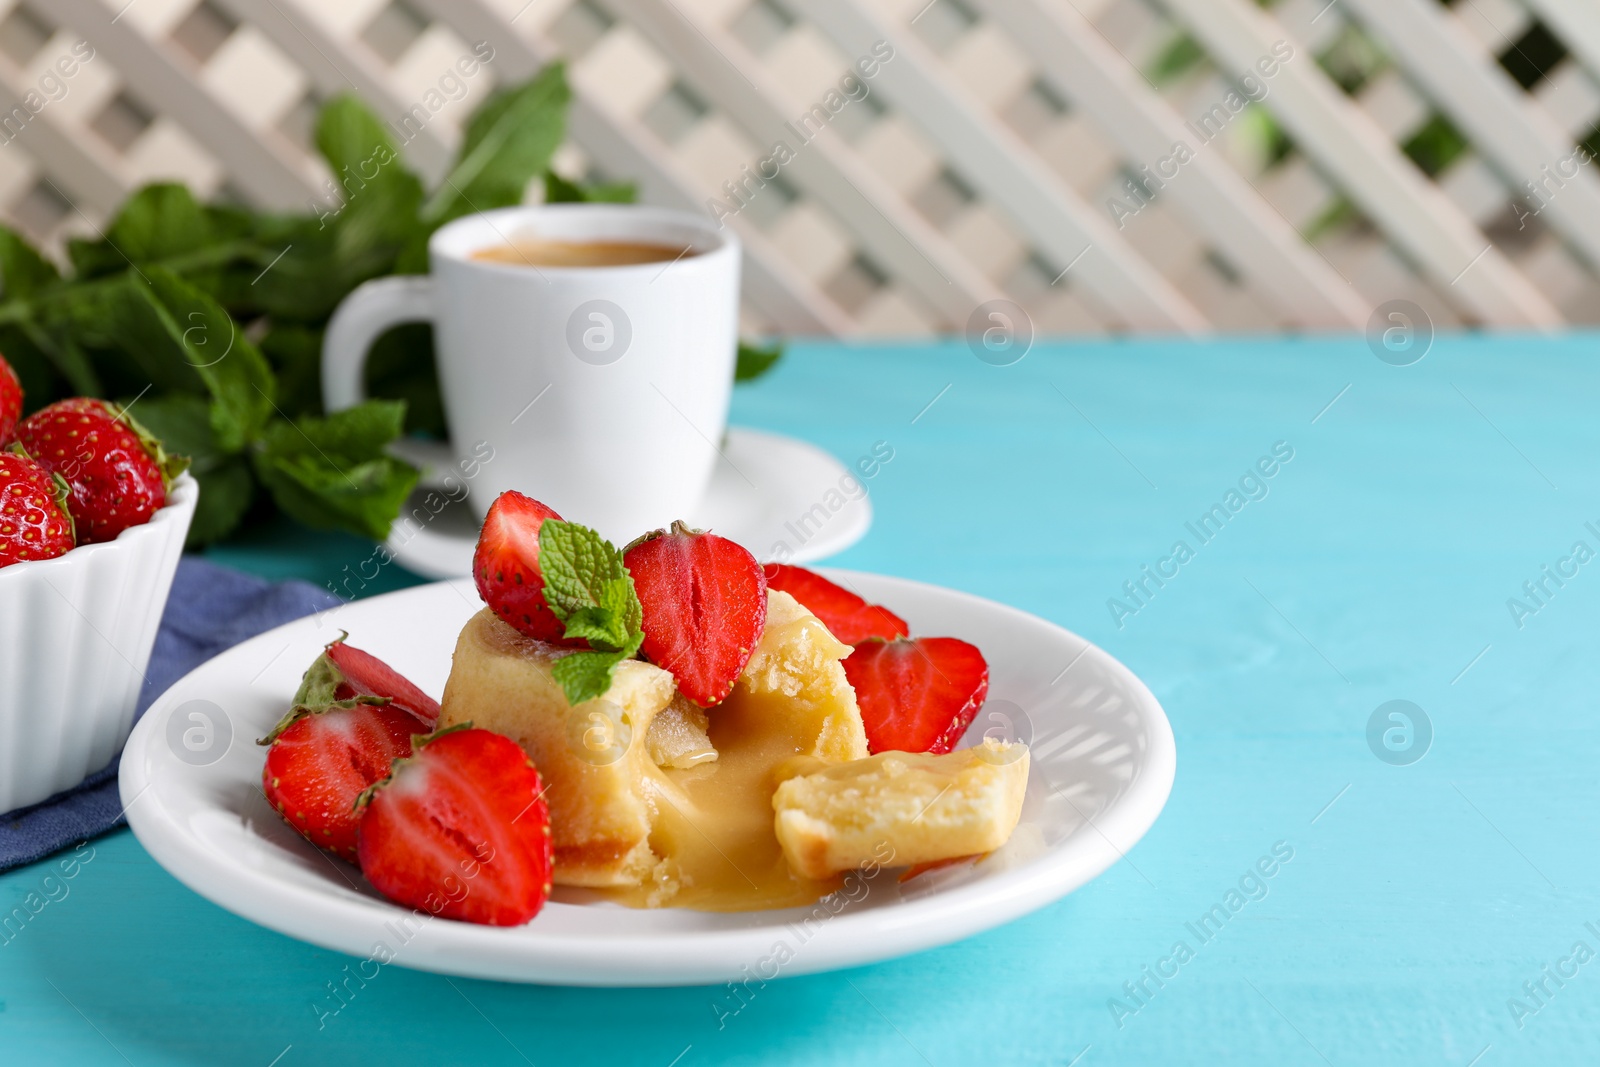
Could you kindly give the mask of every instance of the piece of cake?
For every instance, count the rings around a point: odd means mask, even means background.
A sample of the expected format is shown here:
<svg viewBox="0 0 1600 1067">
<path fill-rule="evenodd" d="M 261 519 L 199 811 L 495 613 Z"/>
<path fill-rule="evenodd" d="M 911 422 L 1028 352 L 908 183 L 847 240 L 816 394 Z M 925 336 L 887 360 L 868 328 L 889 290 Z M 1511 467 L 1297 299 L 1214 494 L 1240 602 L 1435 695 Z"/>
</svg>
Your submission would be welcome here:
<svg viewBox="0 0 1600 1067">
<path fill-rule="evenodd" d="M 460 633 L 443 699 L 439 728 L 466 722 L 506 735 L 528 752 L 543 778 L 550 807 L 556 883 L 568 885 L 597 886 L 638 884 L 659 862 L 647 844 L 653 813 L 641 786 L 648 758 L 644 739 L 652 721 L 672 700 L 674 689 L 671 674 L 636 659 L 617 664 L 607 694 L 572 708 L 551 672 L 551 664 L 568 651 L 522 635 L 486 609 L 473 616 Z"/>
<path fill-rule="evenodd" d="M 773 833 L 772 798 L 781 767 L 796 756 L 830 763 L 866 757 L 866 738 L 854 696 L 840 662 L 851 651 L 788 594 L 771 590 L 763 635 L 728 699 L 703 711 L 674 696 L 671 675 L 640 660 L 619 664 L 606 695 L 571 708 L 550 667 L 566 651 L 522 636 L 487 610 L 474 617 L 462 631 L 444 696 L 440 727 L 466 721 L 505 734 L 522 744 L 543 775 L 550 807 L 556 884 L 612 888 L 625 902 L 650 905 L 669 903 L 720 910 L 773 907 L 810 902 L 829 888 L 793 874 Z"/>
<path fill-rule="evenodd" d="M 801 876 L 817 879 L 870 864 L 889 867 L 913 865 L 992 851 L 1004 844 L 1019 821 L 1030 759 L 1026 746 L 987 739 L 981 745 L 938 755 L 890 751 L 787 778 L 777 787 L 773 799 L 776 833 L 788 863 Z"/>
</svg>

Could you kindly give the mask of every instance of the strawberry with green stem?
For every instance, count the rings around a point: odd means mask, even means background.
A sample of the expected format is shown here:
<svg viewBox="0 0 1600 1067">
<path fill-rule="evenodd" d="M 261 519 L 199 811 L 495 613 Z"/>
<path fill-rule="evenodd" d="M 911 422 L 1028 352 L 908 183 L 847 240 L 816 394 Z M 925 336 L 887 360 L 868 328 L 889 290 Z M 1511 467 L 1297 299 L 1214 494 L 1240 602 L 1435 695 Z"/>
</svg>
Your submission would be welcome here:
<svg viewBox="0 0 1600 1067">
<path fill-rule="evenodd" d="M 387 774 L 395 760 L 412 754 L 412 737 L 432 730 L 439 716 L 439 705 L 379 659 L 345 644 L 343 637 L 330 644 L 307 671 L 290 710 L 261 744 L 270 745 L 262 775 L 262 789 L 269 804 L 304 838 L 353 862 L 356 858 L 358 815 L 355 805 L 360 793 Z"/>
<path fill-rule="evenodd" d="M 17 440 L 40 462 L 62 477 L 71 488 L 68 507 L 76 525 L 80 544 L 112 541 L 125 529 L 147 522 L 165 504 L 170 483 L 189 465 L 186 459 L 167 456 L 160 443 L 120 408 L 103 400 L 76 398 L 55 403 L 31 415 L 17 427 Z"/>
</svg>

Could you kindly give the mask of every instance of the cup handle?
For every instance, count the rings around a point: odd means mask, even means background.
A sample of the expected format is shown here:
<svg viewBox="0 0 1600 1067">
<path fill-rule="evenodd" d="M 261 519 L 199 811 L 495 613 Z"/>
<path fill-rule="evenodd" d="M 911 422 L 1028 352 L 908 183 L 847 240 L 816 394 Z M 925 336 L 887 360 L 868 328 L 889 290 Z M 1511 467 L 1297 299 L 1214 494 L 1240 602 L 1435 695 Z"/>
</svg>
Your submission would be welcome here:
<svg viewBox="0 0 1600 1067">
<path fill-rule="evenodd" d="M 331 414 L 357 405 L 365 400 L 363 366 L 373 342 L 390 327 L 403 322 L 433 321 L 435 313 L 434 284 L 429 276 L 401 275 L 370 280 L 357 287 L 340 304 L 327 325 L 322 354 L 322 382 L 325 409 Z M 453 451 L 445 443 L 403 438 L 391 446 L 392 453 L 422 470 L 421 486 L 440 488 L 442 474 L 454 465 Z"/>
<path fill-rule="evenodd" d="M 435 312 L 433 280 L 427 276 L 400 275 L 367 281 L 351 292 L 337 307 L 326 328 L 322 354 L 322 383 L 325 408 L 330 414 L 355 406 L 366 400 L 362 370 L 372 343 L 391 326 L 404 322 L 433 321 Z"/>
</svg>

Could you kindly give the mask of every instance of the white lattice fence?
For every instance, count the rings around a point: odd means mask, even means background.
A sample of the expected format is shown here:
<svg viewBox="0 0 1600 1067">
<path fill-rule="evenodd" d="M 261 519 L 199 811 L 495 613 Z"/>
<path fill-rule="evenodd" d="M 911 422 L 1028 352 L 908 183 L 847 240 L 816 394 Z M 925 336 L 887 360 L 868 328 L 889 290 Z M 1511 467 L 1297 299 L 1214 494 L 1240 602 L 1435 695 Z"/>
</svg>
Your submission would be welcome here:
<svg viewBox="0 0 1600 1067">
<path fill-rule="evenodd" d="M 1600 180 L 1574 146 L 1600 142 L 1600 8 L 1588 0 L 1290 0 L 1264 6 L 1240 0 L 758 0 L 47 0 L 0 1 L 0 212 L 46 242 L 98 228 L 132 187 L 175 177 L 205 195 L 300 211 L 323 197 L 328 176 L 308 143 L 318 102 L 337 91 L 355 90 L 388 120 L 414 126 L 406 154 L 429 177 L 441 173 L 467 114 L 490 89 L 565 56 L 578 100 L 558 168 L 573 177 L 636 178 L 645 199 L 720 213 L 747 241 L 747 328 L 756 332 L 916 334 L 961 328 L 976 305 L 1001 296 L 1021 302 L 1043 333 L 1361 327 L 1377 303 L 1402 297 L 1423 304 L 1439 324 L 1542 325 L 1599 320 Z M 469 77 L 456 64 L 482 41 L 494 55 Z"/>
</svg>

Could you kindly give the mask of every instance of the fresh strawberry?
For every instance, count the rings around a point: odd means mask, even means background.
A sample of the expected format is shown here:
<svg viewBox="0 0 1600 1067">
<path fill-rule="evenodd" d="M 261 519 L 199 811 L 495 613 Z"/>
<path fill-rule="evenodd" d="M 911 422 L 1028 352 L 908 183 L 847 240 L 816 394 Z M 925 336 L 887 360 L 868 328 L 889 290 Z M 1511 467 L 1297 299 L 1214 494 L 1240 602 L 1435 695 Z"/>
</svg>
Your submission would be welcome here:
<svg viewBox="0 0 1600 1067">
<path fill-rule="evenodd" d="M 909 629 L 905 621 L 884 607 L 868 603 L 865 599 L 812 571 L 796 566 L 772 563 L 765 568 L 768 587 L 785 592 L 818 617 L 836 639 L 846 644 L 856 645 L 871 638 L 890 640 L 909 635 Z"/>
<path fill-rule="evenodd" d="M 439 705 L 379 659 L 345 644 L 343 637 L 328 646 L 307 671 L 290 711 L 262 743 L 270 745 L 261 780 L 268 803 L 308 840 L 354 861 L 359 817 L 355 803 L 362 792 L 389 773 L 393 760 L 412 754 L 412 735 L 430 732 L 439 714 Z"/>
<path fill-rule="evenodd" d="M 72 489 L 68 507 L 76 523 L 80 544 L 110 541 L 129 527 L 145 523 L 166 501 L 167 485 L 188 463 L 166 456 L 159 443 L 118 408 L 99 400 L 79 398 L 54 403 L 26 418 L 17 429 L 17 440 L 36 458 L 64 479 Z"/>
<path fill-rule="evenodd" d="M 761 566 L 747 550 L 733 541 L 675 523 L 669 531 L 657 531 L 634 542 L 625 550 L 624 561 L 642 604 L 643 655 L 675 676 L 680 693 L 701 707 L 711 707 L 727 697 L 762 635 L 766 613 L 766 580 Z"/>
<path fill-rule="evenodd" d="M 540 909 L 551 891 L 552 853 L 548 810 L 538 772 L 518 744 L 495 732 L 467 727 L 449 729 L 422 741 L 413 757 L 402 761 L 363 798 L 358 851 L 361 869 L 373 887 L 397 903 L 448 918 L 499 926 L 526 924 Z"/>
<path fill-rule="evenodd" d="M 348 700 L 363 696 L 386 697 L 392 704 L 412 714 L 430 731 L 436 726 L 441 710 L 439 704 L 391 667 L 371 654 L 347 644 L 340 640 L 327 647 L 327 654 L 345 678 L 334 693 L 337 700 Z"/>
<path fill-rule="evenodd" d="M 335 705 L 316 711 L 307 710 L 276 734 L 263 767 L 262 786 L 268 802 L 293 828 L 313 843 L 355 862 L 359 816 L 355 808 L 359 795 L 388 773 L 394 761 L 412 754 L 412 736 L 425 730 L 411 714 L 399 706 L 357 703 L 347 707 Z"/>
<path fill-rule="evenodd" d="M 988 690 L 988 666 L 981 652 L 971 644 L 952 637 L 927 637 L 923 638 L 865 642 L 844 660 L 844 669 L 856 695 L 871 752 L 896 751 L 944 753 L 952 749 L 983 704 Z"/>
<path fill-rule="evenodd" d="M 73 523 L 67 509 L 67 486 L 17 446 L 10 451 L 0 451 L 0 567 L 27 561 L 48 559 L 62 555 L 75 547 Z"/>
<path fill-rule="evenodd" d="M 473 571 L 481 598 L 499 617 L 528 637 L 555 643 L 574 644 L 564 640 L 565 626 L 551 611 L 544 597 L 544 581 L 539 566 L 539 534 L 544 520 L 561 518 L 553 509 L 516 491 L 503 492 L 490 507 L 474 555 Z"/>
<path fill-rule="evenodd" d="M 0 448 L 10 443 L 17 423 L 20 417 L 23 403 L 23 392 L 20 381 L 14 370 L 2 355 L 0 357 Z"/>
</svg>

